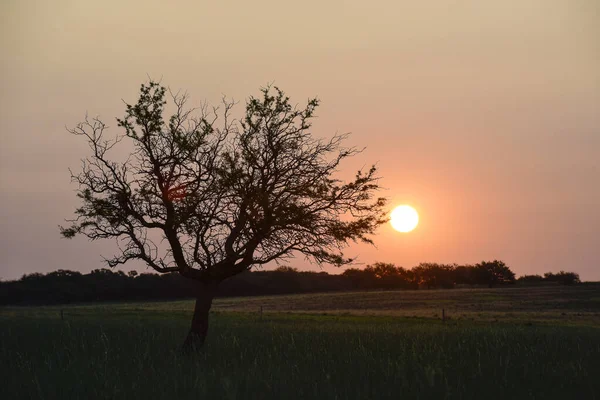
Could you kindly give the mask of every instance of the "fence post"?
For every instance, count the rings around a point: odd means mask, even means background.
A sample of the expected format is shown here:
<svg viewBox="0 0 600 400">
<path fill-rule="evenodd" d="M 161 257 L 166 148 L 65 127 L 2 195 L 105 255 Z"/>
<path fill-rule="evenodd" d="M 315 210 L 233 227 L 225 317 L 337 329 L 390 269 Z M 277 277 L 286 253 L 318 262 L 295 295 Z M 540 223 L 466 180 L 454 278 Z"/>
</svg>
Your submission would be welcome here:
<svg viewBox="0 0 600 400">
<path fill-rule="evenodd" d="M 263 319 L 263 307 L 261 304 L 260 309 L 260 320 L 262 323 Z"/>
<path fill-rule="evenodd" d="M 442 322 L 445 323 L 445 310 L 443 307 L 442 312 Z"/>
<path fill-rule="evenodd" d="M 64 313 L 62 308 L 60 311 L 60 314 L 61 320 L 64 320 Z"/>
</svg>

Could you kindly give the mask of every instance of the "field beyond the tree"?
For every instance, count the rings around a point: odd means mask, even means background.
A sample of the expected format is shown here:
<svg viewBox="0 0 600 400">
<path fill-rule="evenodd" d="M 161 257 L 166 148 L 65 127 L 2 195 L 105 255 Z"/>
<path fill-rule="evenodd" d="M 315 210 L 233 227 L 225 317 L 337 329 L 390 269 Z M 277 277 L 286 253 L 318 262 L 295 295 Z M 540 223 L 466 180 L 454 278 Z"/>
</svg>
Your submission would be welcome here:
<svg viewBox="0 0 600 400">
<path fill-rule="evenodd" d="M 215 299 L 206 347 L 195 355 L 181 355 L 180 348 L 188 329 L 194 301 L 88 304 L 64 306 L 0 308 L 0 372 L 3 377 L 0 398 L 63 399 L 200 399 L 332 399 L 405 398 L 416 399 L 503 398 L 531 399 L 600 398 L 600 283 L 569 286 L 510 287 L 506 288 L 332 293 Z"/>
</svg>

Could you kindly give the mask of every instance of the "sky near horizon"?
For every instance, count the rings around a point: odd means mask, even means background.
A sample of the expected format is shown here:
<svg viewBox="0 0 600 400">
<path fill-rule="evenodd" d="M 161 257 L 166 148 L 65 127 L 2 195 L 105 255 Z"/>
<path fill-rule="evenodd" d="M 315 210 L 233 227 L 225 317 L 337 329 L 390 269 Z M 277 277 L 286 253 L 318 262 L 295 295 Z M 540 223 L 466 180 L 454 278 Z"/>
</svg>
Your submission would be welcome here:
<svg viewBox="0 0 600 400">
<path fill-rule="evenodd" d="M 411 233 L 397 233 L 387 224 L 374 237 L 377 248 L 353 244 L 346 252 L 365 264 L 382 261 L 410 268 L 420 262 L 471 263 L 500 258 L 518 275 L 564 270 L 579 272 L 583 280 L 600 280 L 600 2 L 595 0 L 363 1 L 147 1 L 4 0 L 0 4 L 0 279 L 15 279 L 26 273 L 70 269 L 86 272 L 103 266 L 101 255 L 110 256 L 115 248 L 111 241 L 89 243 L 83 238 L 61 240 L 57 226 L 72 215 L 77 203 L 68 168 L 79 168 L 80 159 L 87 155 L 87 144 L 65 132 L 88 114 L 100 116 L 116 132 L 116 117 L 124 116 L 123 100 L 135 103 L 140 85 L 151 77 L 176 90 L 187 90 L 193 104 L 218 103 L 223 94 L 242 102 L 272 82 L 299 104 L 316 95 L 321 101 L 313 131 L 320 137 L 351 131 L 348 144 L 367 149 L 341 167 L 349 178 L 362 166 L 377 163 L 390 205 L 411 204 L 420 214 L 420 225 Z M 299 257 L 290 264 L 296 268 L 317 270 Z M 146 270 L 140 263 L 121 268 Z"/>
</svg>

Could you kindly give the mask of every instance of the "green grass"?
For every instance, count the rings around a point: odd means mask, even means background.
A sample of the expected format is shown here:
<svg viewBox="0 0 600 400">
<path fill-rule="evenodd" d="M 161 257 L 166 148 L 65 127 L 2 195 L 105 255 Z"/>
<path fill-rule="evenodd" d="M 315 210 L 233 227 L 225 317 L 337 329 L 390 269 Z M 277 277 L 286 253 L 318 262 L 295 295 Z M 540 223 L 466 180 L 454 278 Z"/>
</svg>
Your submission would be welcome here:
<svg viewBox="0 0 600 400">
<path fill-rule="evenodd" d="M 597 326 L 530 325 L 517 322 L 453 320 L 443 325 L 440 320 L 391 316 L 329 315 L 269 313 L 261 322 L 256 314 L 213 312 L 209 338 L 203 351 L 191 357 L 178 353 L 189 323 L 188 303 L 174 302 L 67 307 L 65 321 L 61 321 L 55 308 L 11 308 L 0 311 L 0 372 L 3 382 L 0 386 L 0 399 L 256 399 L 508 399 L 592 399 L 600 397 L 600 331 Z"/>
<path fill-rule="evenodd" d="M 569 286 L 516 286 L 494 289 L 471 289 L 351 292 L 317 293 L 294 295 L 217 298 L 213 303 L 213 311 L 256 313 L 262 307 L 265 313 L 313 313 L 339 315 L 388 316 L 427 319 L 440 319 L 444 308 L 446 316 L 455 321 L 465 321 L 562 326 L 600 326 L 600 283 Z M 62 307 L 69 316 L 90 313 L 101 313 L 138 316 L 142 313 L 190 316 L 194 306 L 191 300 L 180 301 L 121 303 L 84 304 L 67 306 L 34 308 L 6 307 L 0 310 L 0 315 L 18 314 L 34 316 L 41 313 L 59 313 Z"/>
</svg>

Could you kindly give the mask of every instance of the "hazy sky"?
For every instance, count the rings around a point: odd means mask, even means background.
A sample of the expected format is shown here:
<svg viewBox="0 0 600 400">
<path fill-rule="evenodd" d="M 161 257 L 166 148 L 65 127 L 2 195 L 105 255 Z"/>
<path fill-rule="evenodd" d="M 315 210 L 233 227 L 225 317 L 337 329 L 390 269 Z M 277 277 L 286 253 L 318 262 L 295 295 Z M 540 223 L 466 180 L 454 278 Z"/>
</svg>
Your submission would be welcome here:
<svg viewBox="0 0 600 400">
<path fill-rule="evenodd" d="M 385 225 L 375 239 L 377 247 L 353 246 L 347 251 L 365 263 L 384 261 L 411 268 L 419 262 L 474 263 L 486 259 L 502 259 L 519 275 L 564 269 L 579 272 L 584 280 L 600 280 L 600 4 L 597 0 L 351 1 L 163 1 L 1 0 L 0 5 L 1 76 L 0 83 L 0 278 L 13 279 L 34 271 L 46 272 L 61 268 L 85 271 L 102 267 L 101 254 L 112 255 L 113 243 L 60 239 L 58 227 L 77 205 L 68 167 L 78 168 L 87 148 L 84 142 L 65 132 L 88 114 L 101 116 L 111 127 L 125 111 L 121 99 L 134 103 L 139 87 L 150 75 L 175 89 L 188 90 L 194 102 L 218 102 L 222 94 L 242 101 L 272 81 L 299 103 L 314 95 L 322 100 L 314 130 L 319 137 L 352 131 L 349 144 L 368 148 L 345 166 L 348 176 L 360 167 L 377 161 L 391 205 L 410 204 L 420 212 L 421 223 L 413 233 L 400 234 Z M 312 268 L 300 258 L 293 266 Z"/>
</svg>

